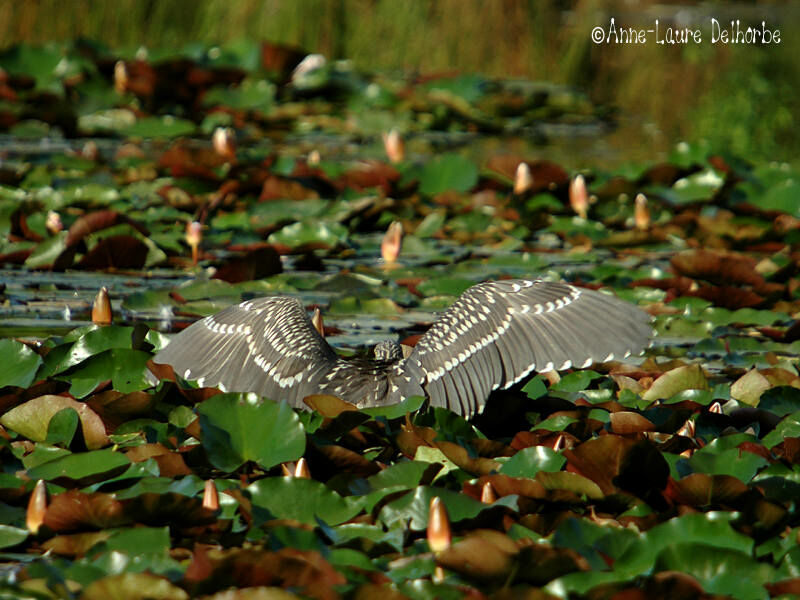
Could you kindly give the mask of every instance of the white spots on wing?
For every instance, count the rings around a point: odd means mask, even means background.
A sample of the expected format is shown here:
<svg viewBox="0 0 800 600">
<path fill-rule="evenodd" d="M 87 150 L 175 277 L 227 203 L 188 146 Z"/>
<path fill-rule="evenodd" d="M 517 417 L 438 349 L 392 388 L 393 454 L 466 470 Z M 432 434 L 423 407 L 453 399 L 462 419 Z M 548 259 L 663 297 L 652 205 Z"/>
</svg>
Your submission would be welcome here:
<svg viewBox="0 0 800 600">
<path fill-rule="evenodd" d="M 592 364 L 593 360 L 591 357 L 588 357 L 580 367 L 581 368 L 585 368 L 589 367 Z"/>
<path fill-rule="evenodd" d="M 206 377 L 201 377 L 196 380 L 198 387 L 202 388 L 203 386 L 204 388 L 205 378 Z"/>
<path fill-rule="evenodd" d="M 615 356 L 614 353 L 610 353 L 601 361 L 599 362 L 607 362 L 613 360 Z"/>
<path fill-rule="evenodd" d="M 507 389 L 514 385 L 520 381 L 529 374 L 535 369 L 535 363 L 531 363 L 528 367 L 524 369 L 521 373 L 512 380 L 506 383 L 503 387 Z M 496 387 L 492 389 L 496 389 L 497 385 Z"/>
<path fill-rule="evenodd" d="M 572 365 L 572 361 L 570 360 L 566 360 L 561 366 L 558 370 L 564 370 L 569 369 Z"/>
<path fill-rule="evenodd" d="M 184 371 L 183 375 L 183 379 L 190 380 L 192 377 L 192 373 L 190 368 L 188 368 Z"/>
<path fill-rule="evenodd" d="M 509 310 L 497 328 L 489 332 L 478 340 L 470 344 L 465 348 L 461 350 L 457 356 L 446 359 L 443 366 L 431 371 L 426 371 L 426 381 L 429 383 L 439 379 L 458 365 L 464 363 L 477 352 L 496 341 L 500 335 L 504 334 L 508 330 L 511 325 L 513 317 L 513 308 L 509 306 Z M 430 344 L 432 348 L 420 347 L 419 353 L 421 357 L 434 350 L 439 351 L 446 349 L 441 343 L 435 342 Z M 458 336 L 453 336 L 453 343 Z"/>
<path fill-rule="evenodd" d="M 275 376 L 270 373 L 271 376 L 273 376 L 276 382 L 282 389 L 291 387 L 295 385 L 300 383 L 303 379 L 304 371 L 300 371 L 295 374 L 285 377 Z"/>
</svg>

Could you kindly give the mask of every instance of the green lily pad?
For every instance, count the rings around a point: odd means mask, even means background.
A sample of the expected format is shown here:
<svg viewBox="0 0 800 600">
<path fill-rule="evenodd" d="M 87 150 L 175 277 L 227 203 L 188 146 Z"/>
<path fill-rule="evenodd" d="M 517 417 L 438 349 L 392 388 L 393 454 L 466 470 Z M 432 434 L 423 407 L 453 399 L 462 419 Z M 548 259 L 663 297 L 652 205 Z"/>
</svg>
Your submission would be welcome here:
<svg viewBox="0 0 800 600">
<path fill-rule="evenodd" d="M 48 481 L 62 477 L 74 480 L 78 480 L 88 477 L 107 473 L 129 465 L 130 461 L 124 454 L 110 449 L 63 455 L 38 465 L 28 470 L 28 476 L 34 479 L 42 479 Z"/>
<path fill-rule="evenodd" d="M 131 125 L 121 131 L 127 136 L 149 138 L 169 138 L 190 135 L 195 132 L 196 126 L 193 122 L 168 115 L 160 117 L 146 117 L 138 119 Z"/>
<path fill-rule="evenodd" d="M 514 477 L 520 477 L 533 478 L 538 472 L 543 471 L 553 472 L 561 470 L 566 461 L 565 457 L 547 446 L 532 446 L 519 451 L 503 464 L 500 470 L 501 473 Z"/>
<path fill-rule="evenodd" d="M 301 221 L 285 227 L 269 236 L 268 243 L 281 244 L 291 247 L 297 247 L 309 245 L 316 245 L 330 248 L 346 241 L 349 232 L 344 226 L 338 223 L 332 223 Z"/>
<path fill-rule="evenodd" d="M 0 339 L 0 356 L 3 356 L 3 360 L 0 364 L 0 387 L 8 386 L 27 387 L 32 383 L 42 362 L 42 358 L 27 346 L 15 340 L 7 339 Z"/>
<path fill-rule="evenodd" d="M 378 517 L 380 521 L 389 527 L 398 522 L 408 522 L 411 529 L 417 531 L 427 528 L 430 502 L 434 496 L 440 497 L 446 508 L 451 522 L 457 522 L 463 519 L 475 517 L 489 506 L 463 494 L 456 493 L 449 490 L 425 486 L 419 486 L 412 492 L 406 494 L 400 498 L 389 503 L 382 508 Z M 504 497 L 490 506 L 507 506 L 516 501 L 511 497 Z"/>
<path fill-rule="evenodd" d="M 661 399 L 668 399 L 685 390 L 706 390 L 709 386 L 700 364 L 693 364 L 675 368 L 663 374 L 656 379 L 652 386 L 641 395 L 644 400 L 653 401 Z"/>
<path fill-rule="evenodd" d="M 4 525 L 0 525 L 0 548 L 6 548 L 18 545 L 19 544 L 29 537 L 29 532 L 25 529 L 15 527 L 2 524 Z"/>
<path fill-rule="evenodd" d="M 342 497 L 319 482 L 309 479 L 294 477 L 270 477 L 259 480 L 246 488 L 255 507 L 267 510 L 272 517 L 297 520 L 315 526 L 318 519 L 329 525 L 337 525 L 352 518 L 362 510 L 358 501 Z"/>
<path fill-rule="evenodd" d="M 441 155 L 426 163 L 419 176 L 421 193 L 432 196 L 447 191 L 466 192 L 475 186 L 478 180 L 478 168 L 468 159 L 456 154 L 451 153 Z"/>
<path fill-rule="evenodd" d="M 259 398 L 253 394 L 219 394 L 205 401 L 197 409 L 203 433 L 203 445 L 213 465 L 224 471 L 231 472 L 250 459 L 265 469 L 281 463 L 298 459 L 304 454 L 306 441 L 304 430 L 295 412 L 284 402 L 274 402 Z"/>
</svg>

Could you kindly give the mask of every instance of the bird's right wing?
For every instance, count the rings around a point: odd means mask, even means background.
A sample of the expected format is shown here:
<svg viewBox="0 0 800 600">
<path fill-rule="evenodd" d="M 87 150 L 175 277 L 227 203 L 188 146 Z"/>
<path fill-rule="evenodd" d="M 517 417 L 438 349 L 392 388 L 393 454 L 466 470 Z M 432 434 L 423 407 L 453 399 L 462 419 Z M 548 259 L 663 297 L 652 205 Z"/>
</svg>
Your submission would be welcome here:
<svg viewBox="0 0 800 600">
<path fill-rule="evenodd" d="M 313 326 L 302 304 L 296 299 L 288 297 L 268 297 L 242 302 L 196 322 L 174 337 L 166 347 L 154 357 L 153 362 L 171 365 L 177 374 L 185 379 L 196 380 L 202 386 L 216 386 L 228 391 L 253 392 L 276 401 L 287 401 L 291 406 L 302 407 L 304 397 L 319 391 L 320 381 L 336 362 L 337 355 Z"/>
<path fill-rule="evenodd" d="M 638 308 L 613 296 L 563 283 L 534 280 L 509 280 L 479 284 L 468 289 L 420 339 L 408 360 L 418 361 L 424 375 L 424 383 L 431 405 L 446 407 L 465 416 L 471 415 L 481 408 L 493 390 L 513 385 L 534 370 L 541 372 L 577 367 L 587 367 L 593 362 L 602 362 L 637 354 L 649 345 L 652 334 L 649 315 Z"/>
</svg>

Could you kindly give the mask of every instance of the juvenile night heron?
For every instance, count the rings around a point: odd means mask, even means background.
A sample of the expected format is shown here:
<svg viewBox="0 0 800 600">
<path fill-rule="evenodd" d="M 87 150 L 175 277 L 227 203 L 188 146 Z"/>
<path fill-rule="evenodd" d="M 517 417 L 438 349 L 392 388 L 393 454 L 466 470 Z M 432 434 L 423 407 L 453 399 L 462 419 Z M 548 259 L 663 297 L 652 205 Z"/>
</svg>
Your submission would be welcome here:
<svg viewBox="0 0 800 600">
<path fill-rule="evenodd" d="M 303 398 L 314 393 L 333 394 L 361 408 L 397 403 L 414 394 L 427 397 L 431 405 L 445 407 L 467 417 L 482 409 L 492 391 L 514 385 L 535 370 L 539 372 L 587 367 L 595 361 L 603 362 L 640 353 L 649 343 L 652 333 L 647 312 L 609 295 L 567 284 L 535 280 L 510 280 L 477 284 L 465 291 L 420 339 L 406 359 L 398 343 L 384 342 L 375 347 L 375 360 L 340 358 L 313 326 L 300 300 L 287 297 L 268 297 L 243 302 L 201 320 L 179 333 L 153 361 L 172 365 L 176 373 L 186 379 L 196 379 L 201 386 L 215 386 L 228 391 L 251 392 L 298 407 L 304 407 Z"/>
</svg>

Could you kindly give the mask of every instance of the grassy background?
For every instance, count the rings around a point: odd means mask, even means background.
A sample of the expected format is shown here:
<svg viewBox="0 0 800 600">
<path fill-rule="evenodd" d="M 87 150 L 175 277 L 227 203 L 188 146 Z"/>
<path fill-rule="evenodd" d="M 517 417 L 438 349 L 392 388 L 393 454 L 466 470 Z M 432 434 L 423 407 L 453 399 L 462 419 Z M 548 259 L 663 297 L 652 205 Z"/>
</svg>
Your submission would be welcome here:
<svg viewBox="0 0 800 600">
<path fill-rule="evenodd" d="M 680 4 L 580 1 L 576 2 L 505 0 L 173 0 L 40 0 L 36 1 L 0 0 L 0 44 L 57 41 L 81 36 L 99 40 L 115 48 L 142 46 L 175 49 L 192 42 L 222 44 L 245 37 L 292 44 L 333 57 L 353 59 L 361 69 L 427 72 L 478 72 L 493 76 L 534 78 L 575 85 L 587 91 L 596 103 L 617 107 L 620 121 L 633 120 L 654 143 L 707 139 L 713 147 L 752 157 L 795 161 L 800 152 L 800 137 L 795 134 L 800 115 L 797 87 L 800 82 L 800 3 L 739 4 L 711 3 L 695 9 Z M 659 18 L 663 27 L 687 17 L 687 23 L 702 30 L 703 43 L 672 47 L 650 43 L 643 46 L 592 44 L 589 33 L 595 25 L 607 26 L 612 15 L 619 24 L 648 28 Z M 769 46 L 711 45 L 709 20 L 712 15 L 724 22 L 732 17 L 755 23 L 765 19 L 771 28 L 781 28 L 782 44 Z"/>
</svg>

